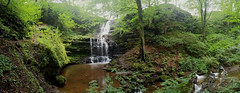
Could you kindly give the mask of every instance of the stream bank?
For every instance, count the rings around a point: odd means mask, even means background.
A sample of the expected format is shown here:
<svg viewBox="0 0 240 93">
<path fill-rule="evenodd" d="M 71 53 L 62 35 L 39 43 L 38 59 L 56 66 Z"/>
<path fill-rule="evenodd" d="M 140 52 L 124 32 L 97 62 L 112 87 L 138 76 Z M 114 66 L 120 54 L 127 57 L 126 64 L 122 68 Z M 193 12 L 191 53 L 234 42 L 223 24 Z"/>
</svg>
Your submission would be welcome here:
<svg viewBox="0 0 240 93">
<path fill-rule="evenodd" d="M 227 86 L 232 82 L 234 82 L 238 81 L 239 78 L 240 80 L 240 69 L 239 65 L 235 65 L 237 66 L 227 67 L 222 67 L 222 66 L 218 69 L 221 69 L 217 72 L 214 72 L 210 71 L 210 73 L 201 75 L 196 74 L 196 81 L 194 83 L 194 93 L 202 93 L 202 92 L 207 90 L 208 91 L 212 93 L 215 93 L 219 91 L 219 89 L 220 89 Z"/>
<path fill-rule="evenodd" d="M 67 80 L 64 87 L 61 87 L 57 89 L 61 92 L 70 93 L 87 93 L 87 89 L 89 89 L 89 82 L 93 80 L 97 80 L 98 84 L 100 88 L 98 89 L 99 91 L 104 89 L 106 88 L 106 84 L 105 79 L 107 75 L 114 77 L 117 75 L 115 73 L 107 72 L 104 69 L 104 65 L 107 65 L 105 64 L 77 64 L 75 65 L 71 65 L 63 69 L 61 75 L 63 75 Z M 221 77 L 221 81 L 220 78 L 216 78 L 215 82 L 213 83 L 216 85 L 218 85 L 218 88 L 214 87 L 212 87 L 212 92 L 217 91 L 218 91 L 219 88 L 223 87 L 225 87 L 231 81 L 227 78 L 232 78 L 236 81 L 240 76 L 240 70 L 239 66 L 235 66 L 230 69 L 226 69 L 226 73 L 225 76 Z M 162 82 L 157 81 L 151 84 L 154 84 L 146 86 L 147 90 L 145 93 L 151 93 L 158 89 L 153 87 L 153 85 L 157 86 L 161 86 L 161 84 Z M 204 76 L 197 76 L 202 80 L 198 80 L 199 84 L 203 84 L 205 82 L 206 84 L 211 82 L 207 82 L 203 79 L 206 79 L 207 76 L 206 75 Z M 119 87 L 119 81 L 113 78 L 112 77 L 113 83 L 113 87 Z M 194 93 L 200 93 L 204 91 L 205 89 L 194 90 L 194 88 L 193 86 Z M 201 88 L 206 88 L 207 90 L 207 87 L 203 87 Z"/>
</svg>

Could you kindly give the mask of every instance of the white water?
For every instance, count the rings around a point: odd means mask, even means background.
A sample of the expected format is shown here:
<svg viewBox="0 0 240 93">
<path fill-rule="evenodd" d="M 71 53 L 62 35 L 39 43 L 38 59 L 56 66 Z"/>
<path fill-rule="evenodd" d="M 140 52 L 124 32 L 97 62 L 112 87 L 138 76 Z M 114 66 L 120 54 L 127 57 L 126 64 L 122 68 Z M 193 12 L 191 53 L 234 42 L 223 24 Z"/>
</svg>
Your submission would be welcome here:
<svg viewBox="0 0 240 93">
<path fill-rule="evenodd" d="M 202 85 L 198 83 L 202 83 L 206 77 L 204 75 L 200 75 L 196 74 L 197 79 L 197 83 L 195 84 L 194 85 L 194 93 L 200 93 L 202 89 Z"/>
<path fill-rule="evenodd" d="M 90 59 L 92 63 L 108 63 L 112 60 L 109 58 L 108 51 L 108 46 L 109 48 L 107 41 L 106 43 L 106 38 L 104 36 L 109 34 L 110 30 L 110 22 L 112 21 L 107 21 L 106 24 L 102 25 L 102 26 L 99 33 L 97 33 L 96 39 L 94 39 L 90 38 L 91 54 L 91 55 Z"/>
<path fill-rule="evenodd" d="M 197 83 L 195 84 L 194 85 L 194 93 L 201 93 L 202 89 L 203 91 L 202 85 L 203 87 L 202 83 L 206 81 L 203 81 L 206 79 L 206 75 L 200 75 L 196 74 L 197 79 Z M 213 87 L 218 87 L 223 81 L 222 82 L 222 77 L 226 75 L 227 73 L 223 67 L 221 65 L 220 70 L 222 70 L 222 72 L 216 73 L 210 72 L 210 75 L 209 76 L 214 79 L 218 80 L 220 81 L 216 84 L 218 85 Z"/>
<path fill-rule="evenodd" d="M 194 93 L 200 93 L 201 89 L 202 89 L 202 85 L 200 85 L 194 84 L 195 89 Z"/>
</svg>

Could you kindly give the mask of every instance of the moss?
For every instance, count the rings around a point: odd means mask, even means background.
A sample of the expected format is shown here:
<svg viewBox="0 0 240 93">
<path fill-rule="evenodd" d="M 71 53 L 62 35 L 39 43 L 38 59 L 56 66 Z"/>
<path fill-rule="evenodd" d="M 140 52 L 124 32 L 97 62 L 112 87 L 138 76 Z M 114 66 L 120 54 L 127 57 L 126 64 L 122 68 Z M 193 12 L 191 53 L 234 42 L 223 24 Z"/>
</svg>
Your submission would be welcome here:
<svg viewBox="0 0 240 93">
<path fill-rule="evenodd" d="M 170 77 L 166 75 L 162 75 L 159 77 L 161 81 L 165 81 L 169 79 L 170 79 Z"/>
<path fill-rule="evenodd" d="M 56 81 L 56 83 L 55 81 L 56 85 L 61 87 L 65 85 L 66 80 L 64 76 L 60 75 L 59 75 L 55 77 Z"/>
<path fill-rule="evenodd" d="M 179 72 L 178 76 L 179 75 L 180 76 L 184 76 L 186 74 L 183 72 Z"/>
<path fill-rule="evenodd" d="M 38 43 L 34 43 L 30 41 L 25 41 L 18 45 L 17 46 L 20 48 L 13 47 L 9 50 L 11 50 L 11 54 L 17 58 L 20 62 L 24 64 L 23 68 L 24 67 L 27 66 L 24 71 L 28 72 L 26 73 L 25 73 L 28 77 L 29 83 L 30 81 L 33 85 L 30 84 L 31 86 L 26 85 L 27 88 L 27 86 L 30 88 L 35 88 L 33 89 L 39 92 L 37 93 L 41 93 L 43 89 L 41 87 L 39 83 L 44 84 L 42 83 L 46 83 L 43 85 L 50 86 L 45 82 L 47 81 L 41 81 L 43 80 L 38 81 L 36 80 L 39 79 L 39 75 L 42 79 L 44 75 L 45 80 L 49 81 L 49 83 L 54 84 L 55 84 L 55 80 L 56 81 L 62 80 L 61 79 L 54 77 L 59 74 L 62 67 L 68 63 L 68 61 L 67 56 L 65 52 L 65 48 L 61 42 L 62 45 L 59 45 L 59 47 L 55 46 L 52 46 L 56 48 L 55 49 L 48 46 L 44 44 L 41 44 L 44 42 Z M 57 85 L 63 85 L 62 83 L 58 83 Z M 17 49 L 20 49 L 20 51 L 17 51 Z M 48 41 L 48 43 L 51 42 L 53 41 Z"/>
</svg>

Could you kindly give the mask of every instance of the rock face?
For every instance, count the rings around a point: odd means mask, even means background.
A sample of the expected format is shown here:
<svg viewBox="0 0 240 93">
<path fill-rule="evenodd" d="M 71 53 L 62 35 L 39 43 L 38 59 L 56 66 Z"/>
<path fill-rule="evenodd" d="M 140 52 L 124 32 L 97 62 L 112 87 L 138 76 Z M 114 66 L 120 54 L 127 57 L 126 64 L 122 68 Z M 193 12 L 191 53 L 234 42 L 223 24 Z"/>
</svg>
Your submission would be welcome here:
<svg viewBox="0 0 240 93">
<path fill-rule="evenodd" d="M 120 49 L 118 45 L 114 40 L 113 35 L 114 28 L 112 27 L 111 26 L 109 34 L 105 35 L 104 36 L 106 40 L 106 41 L 108 44 L 109 48 L 108 52 L 110 59 L 113 59 L 118 57 L 120 53 Z M 114 24 L 114 21 L 112 21 L 110 25 Z"/>
<path fill-rule="evenodd" d="M 104 52 L 103 54 L 105 55 L 106 54 L 109 58 L 110 59 L 116 58 L 120 52 L 119 49 L 119 48 L 116 42 L 114 42 L 112 34 L 113 33 L 113 29 L 109 28 L 108 30 L 110 31 L 106 34 L 105 32 L 101 32 L 102 29 L 103 31 L 103 28 L 99 28 L 96 33 L 94 37 L 95 38 L 91 38 L 77 39 L 70 42 L 65 42 L 71 44 L 70 46 L 66 47 L 67 54 L 70 58 L 71 56 L 71 62 L 74 63 L 82 63 L 80 64 L 92 63 L 91 61 L 91 57 L 93 56 L 95 57 L 97 53 L 102 51 L 95 49 L 100 47 L 101 46 L 97 45 L 94 47 L 93 48 L 93 44 L 102 39 L 103 37 L 105 41 L 103 46 L 107 46 L 109 48 L 107 48 L 107 53 Z M 113 21 L 110 21 L 109 23 L 110 27 L 113 23 Z M 101 39 L 99 39 L 99 36 L 101 36 Z M 98 35 L 99 33 L 103 35 Z M 106 48 L 103 48 L 103 50 L 105 50 Z M 106 44 L 108 45 L 105 45 Z M 92 55 L 93 54 L 95 55 Z"/>
<path fill-rule="evenodd" d="M 89 45 L 90 40 L 89 38 L 86 38 L 82 39 L 78 39 L 71 41 L 73 42 L 67 42 L 72 44 L 71 45 L 67 47 L 66 48 L 67 54 L 70 58 L 71 56 L 71 63 L 86 63 L 88 61 L 88 57 L 91 55 L 90 44 Z"/>
<path fill-rule="evenodd" d="M 90 39 L 90 43 L 91 55 L 89 58 L 91 63 L 108 63 L 112 60 L 111 59 L 116 57 L 118 53 L 118 48 L 117 44 L 113 41 L 112 34 L 113 30 L 111 30 L 111 26 L 113 23 L 114 22 L 110 20 L 108 21 L 100 27 L 100 29 L 95 33 L 94 37 Z"/>
<path fill-rule="evenodd" d="M 116 42 L 113 41 L 113 36 L 111 34 L 103 36 L 106 37 L 106 42 L 108 43 L 109 47 L 108 53 L 111 60 L 112 59 L 118 57 L 118 56 L 120 53 L 119 47 Z"/>
</svg>

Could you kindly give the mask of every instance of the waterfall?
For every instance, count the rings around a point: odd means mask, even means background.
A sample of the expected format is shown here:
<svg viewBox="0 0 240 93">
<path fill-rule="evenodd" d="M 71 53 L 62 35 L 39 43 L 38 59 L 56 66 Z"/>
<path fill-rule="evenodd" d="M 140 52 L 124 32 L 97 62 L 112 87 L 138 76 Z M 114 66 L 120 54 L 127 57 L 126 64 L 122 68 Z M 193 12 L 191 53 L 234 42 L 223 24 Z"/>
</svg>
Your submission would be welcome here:
<svg viewBox="0 0 240 93">
<path fill-rule="evenodd" d="M 99 33 L 97 33 L 96 39 L 90 38 L 91 55 L 90 59 L 92 63 L 108 63 L 112 60 L 109 58 L 108 51 L 108 47 L 109 47 L 107 42 L 106 41 L 106 35 L 108 35 L 110 31 L 110 25 L 111 21 L 107 21 L 100 29 Z"/>
<path fill-rule="evenodd" d="M 227 73 L 225 69 L 221 66 L 220 65 L 219 71 L 214 73 L 215 72 L 210 71 L 210 73 L 209 74 L 201 75 L 196 74 L 196 82 L 194 84 L 194 92 L 192 93 L 202 93 L 206 88 L 213 89 L 217 89 L 219 86 L 223 81 L 223 78 L 226 74 L 227 76 Z"/>
</svg>

